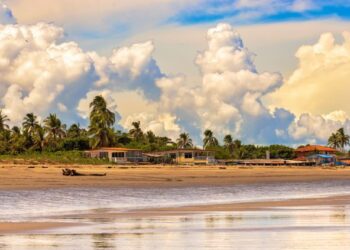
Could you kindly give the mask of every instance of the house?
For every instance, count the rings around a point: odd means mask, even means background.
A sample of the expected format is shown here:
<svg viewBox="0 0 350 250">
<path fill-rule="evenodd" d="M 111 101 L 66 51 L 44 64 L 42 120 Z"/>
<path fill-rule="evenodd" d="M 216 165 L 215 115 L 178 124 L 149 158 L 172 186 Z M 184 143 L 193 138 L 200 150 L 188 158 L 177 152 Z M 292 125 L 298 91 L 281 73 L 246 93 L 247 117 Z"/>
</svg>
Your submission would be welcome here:
<svg viewBox="0 0 350 250">
<path fill-rule="evenodd" d="M 133 149 L 118 147 L 103 147 L 101 148 L 85 151 L 85 155 L 88 157 L 97 158 L 104 158 L 109 159 L 109 161 L 117 163 L 134 163 L 143 162 L 144 160 L 142 150 L 137 149 Z"/>
<path fill-rule="evenodd" d="M 326 165 L 324 164 L 334 165 L 336 162 L 336 156 L 337 150 L 329 147 L 318 145 L 306 145 L 308 146 L 303 146 L 296 149 L 295 152 L 297 157 L 296 160 L 300 160 L 309 162 L 313 162 L 317 165 Z"/>
<path fill-rule="evenodd" d="M 214 152 L 209 150 L 195 149 L 173 149 L 175 150 L 170 150 L 158 152 L 153 153 L 161 156 L 164 158 L 169 159 L 174 163 L 179 164 L 198 165 L 209 164 L 213 164 L 217 161 L 215 161 Z"/>
</svg>

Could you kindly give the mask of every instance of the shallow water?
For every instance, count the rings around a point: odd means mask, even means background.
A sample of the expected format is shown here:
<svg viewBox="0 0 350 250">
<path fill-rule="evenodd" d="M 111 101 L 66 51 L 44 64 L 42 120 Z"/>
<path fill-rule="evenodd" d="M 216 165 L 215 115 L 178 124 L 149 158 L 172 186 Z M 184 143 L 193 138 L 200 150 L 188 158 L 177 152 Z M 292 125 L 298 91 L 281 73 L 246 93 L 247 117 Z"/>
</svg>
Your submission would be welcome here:
<svg viewBox="0 0 350 250">
<path fill-rule="evenodd" d="M 313 182 L 281 183 L 238 185 L 226 187 L 193 187 L 171 188 L 70 188 L 22 191 L 0 191 L 0 221 L 21 221 L 45 216 L 79 212 L 83 213 L 89 210 L 96 209 L 108 209 L 125 210 L 138 208 L 163 207 L 203 204 L 228 203 L 247 201 L 270 200 L 277 200 L 295 198 L 317 197 L 350 194 L 350 181 L 329 181 L 325 182 Z"/>
<path fill-rule="evenodd" d="M 85 222 L 82 226 L 39 231 L 16 235 L 0 235 L 0 249 L 66 249 L 200 249 L 330 249 L 350 249 L 350 206 L 316 206 L 314 207 L 299 207 L 277 208 L 260 211 L 219 212 L 140 218 L 133 218 L 68 220 L 72 222 Z M 199 204 L 264 200 L 276 200 L 305 197 L 317 197 L 333 195 L 350 194 L 350 181 L 332 181 L 330 182 L 312 182 L 263 184 L 251 185 L 238 185 L 230 187 L 207 187 L 147 189 L 58 189 L 27 191 L 0 191 L 0 221 L 46 221 L 55 219 L 46 219 L 51 215 L 70 213 L 83 213 L 98 209 L 124 210 L 145 207 L 160 207 Z"/>
</svg>

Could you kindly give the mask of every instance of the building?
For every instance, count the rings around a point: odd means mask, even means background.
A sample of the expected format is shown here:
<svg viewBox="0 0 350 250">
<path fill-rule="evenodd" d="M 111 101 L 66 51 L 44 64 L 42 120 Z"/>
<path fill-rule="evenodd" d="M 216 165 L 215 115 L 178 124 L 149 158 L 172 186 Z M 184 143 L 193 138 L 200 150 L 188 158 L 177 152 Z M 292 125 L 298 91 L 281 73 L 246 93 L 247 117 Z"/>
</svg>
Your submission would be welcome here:
<svg viewBox="0 0 350 250">
<path fill-rule="evenodd" d="M 97 158 L 102 158 L 109 159 L 109 161 L 117 163 L 136 163 L 143 162 L 144 160 L 143 154 L 141 150 L 137 149 L 122 148 L 114 147 L 103 147 L 101 148 L 85 151 L 85 155 L 88 157 Z"/>
<path fill-rule="evenodd" d="M 170 159 L 172 163 L 181 164 L 196 165 L 213 164 L 217 161 L 215 161 L 214 152 L 209 150 L 193 149 L 173 149 L 175 150 L 170 150 L 158 152 L 154 152 L 155 155 L 164 157 L 162 158 L 165 159 Z"/>
<path fill-rule="evenodd" d="M 313 162 L 317 165 L 334 165 L 336 162 L 336 156 L 337 150 L 332 148 L 318 145 L 309 145 L 301 147 L 300 147 L 295 150 L 296 156 L 297 156 L 296 160 L 306 161 L 309 162 Z"/>
</svg>

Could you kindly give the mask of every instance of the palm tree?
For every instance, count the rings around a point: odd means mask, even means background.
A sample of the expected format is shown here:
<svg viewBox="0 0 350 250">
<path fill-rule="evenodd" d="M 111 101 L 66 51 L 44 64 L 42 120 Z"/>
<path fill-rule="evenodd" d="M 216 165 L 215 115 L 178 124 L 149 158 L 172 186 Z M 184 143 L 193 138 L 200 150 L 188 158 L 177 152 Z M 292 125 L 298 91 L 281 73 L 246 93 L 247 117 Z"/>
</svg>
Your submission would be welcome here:
<svg viewBox="0 0 350 250">
<path fill-rule="evenodd" d="M 23 128 L 28 134 L 29 136 L 33 137 L 36 132 L 36 131 L 40 126 L 37 120 L 37 116 L 36 116 L 32 113 L 28 113 L 24 118 L 24 120 L 22 124 Z"/>
<path fill-rule="evenodd" d="M 9 120 L 8 116 L 2 113 L 2 110 L 0 110 L 0 132 L 4 131 L 5 130 L 9 129 L 9 125 L 8 127 L 7 122 L 9 122 Z"/>
<path fill-rule="evenodd" d="M 345 133 L 344 128 L 340 128 L 337 132 L 338 142 L 339 140 L 339 145 L 342 150 L 343 152 L 345 147 L 345 146 L 349 145 L 350 141 L 350 136 L 346 134 Z"/>
<path fill-rule="evenodd" d="M 133 128 L 129 131 L 129 133 L 136 141 L 140 141 L 143 137 L 143 133 L 140 126 L 140 121 L 136 121 L 138 122 L 132 122 L 132 124 Z"/>
<path fill-rule="evenodd" d="M 77 123 L 73 123 L 69 128 L 67 131 L 67 137 L 73 138 L 77 138 L 77 137 L 81 136 L 81 131 L 79 122 L 77 125 Z"/>
<path fill-rule="evenodd" d="M 213 132 L 210 130 L 208 129 L 204 131 L 203 148 L 205 149 L 209 147 L 218 146 L 218 141 L 214 136 Z"/>
<path fill-rule="evenodd" d="M 51 140 L 55 141 L 58 139 L 62 139 L 65 135 L 65 126 L 56 115 L 57 114 L 49 114 L 49 115 L 44 121 L 44 129 L 47 134 L 47 137 L 49 141 Z"/>
<path fill-rule="evenodd" d="M 235 153 L 235 155 L 238 159 L 242 159 L 244 157 L 245 151 L 244 147 L 242 147 L 242 142 L 239 140 L 237 139 L 233 141 L 233 145 L 234 151 L 238 153 Z"/>
<path fill-rule="evenodd" d="M 34 147 L 39 149 L 40 153 L 43 149 L 45 144 L 45 132 L 44 127 L 43 129 L 40 125 L 37 129 L 33 139 L 34 145 L 33 145 Z"/>
<path fill-rule="evenodd" d="M 234 150 L 234 144 L 232 136 L 228 134 L 228 136 L 227 134 L 224 138 L 224 144 L 225 148 L 227 148 L 230 153 L 231 157 L 233 156 Z"/>
<path fill-rule="evenodd" d="M 11 129 L 10 134 L 10 143 L 14 143 L 16 141 L 21 137 L 21 132 L 19 127 L 17 126 L 15 126 Z"/>
<path fill-rule="evenodd" d="M 92 109 L 90 113 L 90 117 L 89 134 L 92 136 L 91 141 L 91 145 L 93 148 L 106 146 L 110 146 L 113 140 L 114 134 L 113 130 L 111 128 L 115 121 L 115 114 L 107 108 L 107 104 L 105 100 L 102 96 L 96 96 L 90 104 L 90 108 Z"/>
<path fill-rule="evenodd" d="M 111 127 L 115 122 L 115 114 L 107 108 L 107 104 L 105 100 L 102 96 L 96 96 L 90 104 L 90 108 L 92 108 L 90 115 L 90 121 L 94 123 L 98 123 L 102 124 L 106 127 Z"/>
<path fill-rule="evenodd" d="M 328 140 L 328 145 L 333 148 L 336 149 L 340 148 L 340 144 L 338 134 L 336 133 L 332 133 Z"/>
<path fill-rule="evenodd" d="M 155 143 L 156 141 L 156 137 L 153 131 L 147 131 L 146 135 L 147 139 L 148 142 L 151 143 Z"/>
<path fill-rule="evenodd" d="M 177 138 L 177 145 L 179 149 L 193 148 L 193 145 L 192 140 L 189 135 L 188 133 L 181 133 L 179 136 L 178 140 Z"/>
<path fill-rule="evenodd" d="M 17 154 L 23 152 L 25 152 L 24 151 L 26 147 L 26 138 L 23 136 L 22 135 L 19 127 L 15 126 L 11 129 L 10 133 L 9 144 L 9 150 L 10 150 L 12 154 Z"/>
</svg>

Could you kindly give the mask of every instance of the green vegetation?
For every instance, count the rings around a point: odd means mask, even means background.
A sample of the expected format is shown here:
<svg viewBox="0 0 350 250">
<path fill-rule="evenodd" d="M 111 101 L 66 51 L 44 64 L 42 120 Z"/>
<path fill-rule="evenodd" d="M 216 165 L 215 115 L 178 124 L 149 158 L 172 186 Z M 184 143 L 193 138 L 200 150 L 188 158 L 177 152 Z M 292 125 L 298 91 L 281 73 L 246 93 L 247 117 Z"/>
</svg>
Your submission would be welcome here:
<svg viewBox="0 0 350 250">
<path fill-rule="evenodd" d="M 189 135 L 188 133 L 181 133 L 179 136 L 178 140 L 177 138 L 177 148 L 182 149 L 193 148 L 193 144 L 192 140 Z"/>
<path fill-rule="evenodd" d="M 350 145 L 350 136 L 346 134 L 345 133 L 344 128 L 340 128 L 334 133 L 332 133 L 328 140 L 328 145 L 343 152 L 344 152 L 346 146 Z"/>
<path fill-rule="evenodd" d="M 89 164 L 93 165 L 102 164 L 109 164 L 108 160 L 102 159 L 84 157 L 83 153 L 80 151 L 71 150 L 73 151 L 67 151 L 45 152 L 26 152 L 15 156 L 8 154 L 0 155 L 0 161 L 10 161 L 14 163 L 21 163 L 21 161 L 34 165 L 38 164 L 49 163 L 75 164 Z"/>
<path fill-rule="evenodd" d="M 50 114 L 44 119 L 42 125 L 38 120 L 37 116 L 33 113 L 29 113 L 23 118 L 22 128 L 15 126 L 11 128 L 8 125 L 9 119 L 0 109 L 0 159 L 33 159 L 36 161 L 49 161 L 67 163 L 97 164 L 106 162 L 100 160 L 85 158 L 81 152 L 88 149 L 108 146 L 119 147 L 137 148 L 146 152 L 155 151 L 160 151 L 178 148 L 186 149 L 195 147 L 189 133 L 181 133 L 175 143 L 170 138 L 155 135 L 153 131 L 142 131 L 140 121 L 131 122 L 132 128 L 127 132 L 116 130 L 113 127 L 115 120 L 115 114 L 108 109 L 105 99 L 101 96 L 96 96 L 90 104 L 90 108 L 89 125 L 87 129 L 81 128 L 79 124 L 73 124 L 67 128 L 55 114 Z M 221 145 L 219 141 L 211 130 L 207 129 L 203 135 L 203 149 L 215 150 L 215 157 L 218 159 L 234 159 L 265 158 L 268 150 L 271 158 L 281 158 L 290 159 L 294 157 L 294 150 L 289 147 L 281 145 L 260 146 L 252 145 L 245 145 L 239 140 L 234 140 L 232 135 L 226 135 Z M 349 137 L 340 136 L 342 131 L 340 129 L 337 133 L 337 147 L 343 147 L 349 143 Z"/>
</svg>

